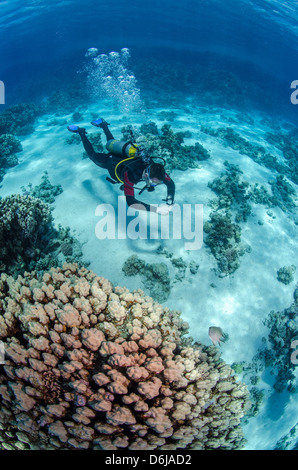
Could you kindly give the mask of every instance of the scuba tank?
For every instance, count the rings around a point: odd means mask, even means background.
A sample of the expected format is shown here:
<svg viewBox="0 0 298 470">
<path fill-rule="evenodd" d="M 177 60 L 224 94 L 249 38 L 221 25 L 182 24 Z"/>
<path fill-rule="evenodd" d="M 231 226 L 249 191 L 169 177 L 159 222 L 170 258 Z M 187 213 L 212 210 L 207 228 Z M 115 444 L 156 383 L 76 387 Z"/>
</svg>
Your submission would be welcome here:
<svg viewBox="0 0 298 470">
<path fill-rule="evenodd" d="M 129 141 L 127 142 L 114 139 L 113 140 L 109 140 L 106 145 L 106 149 L 113 154 L 125 157 L 135 157 L 138 149 L 137 150 L 137 145 Z"/>
<path fill-rule="evenodd" d="M 111 139 L 106 143 L 106 149 L 111 153 L 117 156 L 125 157 L 119 161 L 115 168 L 115 176 L 118 181 L 123 184 L 122 177 L 121 175 L 118 175 L 118 167 L 124 164 L 127 167 L 129 167 L 128 161 L 133 160 L 138 157 L 138 146 L 130 141 L 126 141 Z M 114 183 L 117 182 L 112 180 L 109 178 L 105 178 L 109 181 Z"/>
</svg>

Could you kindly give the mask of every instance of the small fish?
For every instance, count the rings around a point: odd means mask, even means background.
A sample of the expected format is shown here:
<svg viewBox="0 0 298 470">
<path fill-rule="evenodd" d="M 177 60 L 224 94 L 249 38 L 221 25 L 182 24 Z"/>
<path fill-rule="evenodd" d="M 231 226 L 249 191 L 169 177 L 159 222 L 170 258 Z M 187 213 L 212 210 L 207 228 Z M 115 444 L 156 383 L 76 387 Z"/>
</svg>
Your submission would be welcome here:
<svg viewBox="0 0 298 470">
<path fill-rule="evenodd" d="M 220 327 L 211 326 L 209 329 L 209 336 L 211 339 L 213 343 L 213 345 L 216 345 L 221 343 L 227 341 L 229 337 L 228 336 L 226 333 L 224 333 Z"/>
</svg>

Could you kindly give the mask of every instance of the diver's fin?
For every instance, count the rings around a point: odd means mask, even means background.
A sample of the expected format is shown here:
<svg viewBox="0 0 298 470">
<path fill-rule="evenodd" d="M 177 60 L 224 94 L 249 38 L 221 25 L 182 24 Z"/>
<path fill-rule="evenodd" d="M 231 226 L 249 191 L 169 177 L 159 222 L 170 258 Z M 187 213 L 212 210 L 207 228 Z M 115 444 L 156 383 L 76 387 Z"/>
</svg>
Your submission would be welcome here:
<svg viewBox="0 0 298 470">
<path fill-rule="evenodd" d="M 80 128 L 79 126 L 75 125 L 69 125 L 67 128 L 70 132 L 75 133 L 81 134 L 86 133 L 86 132 L 85 128 Z"/>
<path fill-rule="evenodd" d="M 98 118 L 98 119 L 91 121 L 91 124 L 97 127 L 101 127 L 101 129 L 104 124 L 109 125 L 109 123 L 108 123 L 102 118 Z"/>
</svg>

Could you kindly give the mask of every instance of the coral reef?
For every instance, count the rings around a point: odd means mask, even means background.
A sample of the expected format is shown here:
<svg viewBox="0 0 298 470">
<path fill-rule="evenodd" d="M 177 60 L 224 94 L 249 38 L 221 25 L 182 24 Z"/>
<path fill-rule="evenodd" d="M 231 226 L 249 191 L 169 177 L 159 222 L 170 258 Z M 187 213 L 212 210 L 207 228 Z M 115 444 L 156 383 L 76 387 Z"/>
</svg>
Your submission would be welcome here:
<svg viewBox="0 0 298 470">
<path fill-rule="evenodd" d="M 219 199 L 210 201 L 209 205 L 216 210 L 220 209 L 231 210 L 235 213 L 235 222 L 246 222 L 252 211 L 251 202 L 264 205 L 268 208 L 278 207 L 285 212 L 294 212 L 296 205 L 295 199 L 296 197 L 296 192 L 294 188 L 286 179 L 283 175 L 277 175 L 276 178 L 268 181 L 269 187 L 271 195 L 264 186 L 257 183 L 253 185 L 242 179 L 243 173 L 238 166 L 225 161 L 224 164 L 226 171 L 212 181 L 207 184 L 217 195 Z"/>
<path fill-rule="evenodd" d="M 143 283 L 145 288 L 148 289 L 150 296 L 157 301 L 162 303 L 167 299 L 170 294 L 170 278 L 168 269 L 166 263 L 146 263 L 136 255 L 131 255 L 125 262 L 122 268 L 123 271 L 126 276 L 135 276 L 139 274 Z"/>
<path fill-rule="evenodd" d="M 25 187 L 20 187 L 26 197 L 29 195 L 35 198 L 37 198 L 48 204 L 54 203 L 57 196 L 63 192 L 62 185 L 52 185 L 49 179 L 47 170 L 45 171 L 41 179 L 41 184 L 34 186 L 30 183 Z"/>
<path fill-rule="evenodd" d="M 72 80 L 72 86 L 65 85 L 65 82 L 60 83 L 58 87 L 56 86 L 48 95 L 46 99 L 43 103 L 44 111 L 46 113 L 54 113 L 58 116 L 73 113 L 74 117 L 74 121 L 81 121 L 81 119 L 76 119 L 79 117 L 77 113 L 81 115 L 84 113 L 87 104 L 90 103 L 90 97 L 86 86 L 82 86 L 82 81 L 81 77 L 77 77 Z"/>
<path fill-rule="evenodd" d="M 202 126 L 200 131 L 212 136 L 221 138 L 226 146 L 238 151 L 241 154 L 246 154 L 257 163 L 269 169 L 274 170 L 278 173 L 289 178 L 289 180 L 298 185 L 298 155 L 297 136 L 293 131 L 287 135 L 283 135 L 268 133 L 267 136 L 267 140 L 283 152 L 285 163 L 280 163 L 276 157 L 267 152 L 265 148 L 260 145 L 255 144 L 242 137 L 232 127 L 213 129 L 208 127 Z"/>
<path fill-rule="evenodd" d="M 185 170 L 199 167 L 198 162 L 211 158 L 209 153 L 198 141 L 193 145 L 183 145 L 184 139 L 187 137 L 191 137 L 191 133 L 188 131 L 175 133 L 171 127 L 171 125 L 167 123 L 163 125 L 160 132 L 154 122 L 150 122 L 140 126 L 140 131 L 135 139 L 138 144 L 141 145 L 147 154 L 153 157 L 160 157 L 165 159 L 167 171 L 171 171 L 172 169 Z M 125 140 L 131 140 L 131 131 L 133 131 L 132 126 L 127 126 L 121 129 Z"/>
<path fill-rule="evenodd" d="M 206 234 L 206 238 L 205 243 L 210 249 L 217 262 L 219 276 L 223 277 L 233 273 L 237 270 L 240 265 L 240 261 L 239 258 L 249 249 L 241 245 L 241 231 L 240 226 L 232 222 L 230 213 L 212 212 L 208 221 L 204 225 L 204 231 Z"/>
<path fill-rule="evenodd" d="M 292 282 L 294 280 L 293 275 L 295 273 L 296 269 L 295 265 L 290 265 L 292 266 L 285 266 L 281 268 L 277 271 L 277 280 L 287 285 L 288 284 Z"/>
<path fill-rule="evenodd" d="M 159 245 L 156 251 L 157 254 L 162 255 L 166 258 L 169 259 L 173 267 L 177 269 L 179 271 L 175 274 L 175 278 L 174 282 L 178 281 L 182 281 L 185 277 L 187 268 L 189 269 L 190 274 L 195 275 L 197 272 L 199 268 L 199 264 L 195 261 L 193 260 L 188 263 L 181 257 L 177 258 L 173 257 L 174 253 L 170 251 L 166 248 L 161 245 Z"/>
<path fill-rule="evenodd" d="M 296 366 L 291 360 L 292 346 L 292 342 L 298 339 L 298 322 L 297 318 L 298 308 L 298 286 L 296 286 L 293 296 L 294 300 L 290 306 L 281 311 L 271 311 L 263 322 L 269 329 L 268 337 L 262 338 L 262 345 L 250 363 L 235 364 L 231 366 L 239 375 L 242 368 L 242 377 L 246 384 L 251 383 L 254 387 L 250 390 L 250 394 L 253 405 L 248 415 L 253 415 L 253 410 L 258 411 L 264 396 L 264 390 L 260 390 L 257 386 L 262 374 L 269 373 L 273 376 L 273 391 L 279 393 L 285 390 L 291 393 L 297 393 L 297 377 L 295 373 Z"/>
<path fill-rule="evenodd" d="M 0 114 L 0 135 L 5 134 L 24 135 L 32 133 L 34 130 L 34 123 L 38 115 L 40 115 L 43 109 L 43 106 L 32 103 L 23 103 L 15 105 L 6 108 L 4 112 Z"/>
<path fill-rule="evenodd" d="M 18 159 L 16 153 L 22 152 L 22 146 L 20 140 L 14 136 L 10 134 L 4 134 L 0 136 L 0 183 L 4 176 L 7 169 L 12 167 L 18 164 Z"/>
<path fill-rule="evenodd" d="M 286 178 L 282 175 L 278 175 L 274 181 L 269 181 L 271 188 L 272 193 L 271 204 L 272 207 L 277 206 L 281 208 L 285 212 L 294 210 L 297 206 L 295 201 L 296 195 L 296 191 L 292 185 L 287 182 Z"/>
<path fill-rule="evenodd" d="M 205 225 L 204 231 L 209 234 L 206 241 L 213 254 L 219 262 L 218 265 L 220 272 L 232 274 L 239 266 L 239 256 L 243 255 L 245 251 L 250 251 L 250 247 L 244 247 L 239 244 L 241 236 L 241 222 L 246 222 L 252 213 L 251 203 L 262 204 L 269 208 L 278 207 L 285 212 L 290 213 L 295 217 L 296 202 L 295 204 L 296 190 L 287 182 L 284 176 L 278 174 L 275 180 L 269 181 L 271 189 L 271 195 L 263 185 L 259 186 L 258 183 L 251 185 L 242 178 L 243 173 L 238 166 L 225 161 L 224 164 L 226 171 L 212 181 L 207 184 L 217 195 L 217 199 L 210 200 L 208 204 L 215 211 L 211 213 L 210 219 Z M 225 258 L 232 261 L 232 265 L 228 266 Z M 234 235 L 231 231 L 232 224 L 235 226 Z M 223 240 L 226 235 L 229 239 Z M 222 227 L 220 220 L 224 222 Z M 218 212 L 220 215 L 215 217 Z"/>
<path fill-rule="evenodd" d="M 282 151 L 284 157 L 287 162 L 285 173 L 288 178 L 296 184 L 298 184 L 298 155 L 297 132 L 297 128 L 285 134 L 280 132 L 272 133 L 267 133 L 266 138 L 267 141 Z"/>
<path fill-rule="evenodd" d="M 264 323 L 270 330 L 268 338 L 264 343 L 263 347 L 260 351 L 257 356 L 264 361 L 266 366 L 272 368 L 272 374 L 275 379 L 274 387 L 275 391 L 280 392 L 286 389 L 290 392 L 297 392 L 297 380 L 295 374 L 295 365 L 290 360 L 291 346 L 292 340 L 297 339 L 298 329 L 298 285 L 294 292 L 294 301 L 291 306 L 280 312 L 270 312 Z"/>
<path fill-rule="evenodd" d="M 31 272 L 15 279 L 2 273 L 0 283 L 0 338 L 5 348 L 5 365 L 0 366 L 0 449 L 91 449 L 168 450 L 180 448 L 195 449 L 239 449 L 245 444 L 240 421 L 250 406 L 246 386 L 237 381 L 231 368 L 221 360 L 218 347 L 206 347 L 185 337 L 187 326 L 181 319 L 179 313 L 162 307 L 140 291 L 129 292 L 127 288 L 113 287 L 109 281 L 84 268 L 66 263 L 62 268 L 52 269 L 39 279 Z"/>
<path fill-rule="evenodd" d="M 178 271 L 175 275 L 175 281 L 182 281 L 185 277 L 187 267 L 187 263 L 184 261 L 182 257 L 177 258 L 173 258 L 173 256 L 170 261 L 171 261 L 171 263 Z M 193 269 L 195 269 L 195 265 L 193 263 Z"/>
<path fill-rule="evenodd" d="M 0 257 L 0 267 L 1 271 L 8 271 L 10 274 L 16 267 L 25 268 L 29 260 L 36 256 L 36 251 L 40 252 L 47 244 L 46 240 L 47 236 L 51 233 L 52 219 L 50 208 L 41 201 L 30 196 L 13 195 L 0 200 L 0 238 L 1 242 Z"/>
<path fill-rule="evenodd" d="M 281 438 L 279 440 L 276 444 L 274 450 L 298 450 L 298 421 L 290 430 L 290 431 Z"/>
<path fill-rule="evenodd" d="M 274 169 L 279 172 L 283 172 L 284 166 L 278 163 L 277 158 L 267 153 L 266 149 L 260 145 L 254 144 L 241 136 L 234 129 L 230 127 L 224 128 L 213 129 L 206 127 L 201 127 L 201 131 L 212 136 L 221 138 L 226 146 L 238 151 L 241 154 L 247 155 L 256 162 L 270 169 Z"/>
<path fill-rule="evenodd" d="M 15 276 L 19 274 L 23 274 L 25 270 L 36 270 L 40 271 L 48 269 L 52 266 L 57 266 L 62 262 L 75 260 L 80 261 L 82 254 L 79 243 L 70 233 L 70 229 L 59 226 L 55 229 L 50 206 L 39 199 L 28 195 L 12 195 L 0 200 L 0 272 L 5 272 Z"/>
<path fill-rule="evenodd" d="M 238 223 L 242 221 L 246 221 L 251 213 L 251 208 L 248 202 L 250 197 L 248 189 L 249 189 L 249 182 L 241 180 L 241 176 L 243 173 L 238 166 L 228 163 L 226 160 L 223 165 L 228 169 L 223 173 L 219 177 L 208 183 L 208 186 L 216 193 L 218 197 L 217 201 L 212 201 L 212 207 L 217 210 L 218 209 L 232 210 L 236 213 L 235 218 L 235 222 Z"/>
</svg>

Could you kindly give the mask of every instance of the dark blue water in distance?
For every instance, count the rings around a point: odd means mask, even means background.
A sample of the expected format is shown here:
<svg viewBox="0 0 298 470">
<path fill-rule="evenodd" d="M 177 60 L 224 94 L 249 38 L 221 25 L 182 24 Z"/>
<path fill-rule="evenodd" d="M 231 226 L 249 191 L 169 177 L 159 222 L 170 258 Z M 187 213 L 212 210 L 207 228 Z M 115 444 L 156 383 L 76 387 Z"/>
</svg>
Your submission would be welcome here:
<svg viewBox="0 0 298 470">
<path fill-rule="evenodd" d="M 7 85 L 7 103 L 14 101 L 16 96 L 27 93 L 28 81 L 32 78 L 49 87 L 59 79 L 68 80 L 71 87 L 73 72 L 79 69 L 86 49 L 93 46 L 107 52 L 127 47 L 133 50 L 133 64 L 138 63 L 138 58 L 154 58 L 165 66 L 172 61 L 179 61 L 182 69 L 196 66 L 197 71 L 208 69 L 231 70 L 236 73 L 244 87 L 247 82 L 256 84 L 269 106 L 276 102 L 288 109 L 289 113 L 295 113 L 289 103 L 289 86 L 298 74 L 297 25 L 297 13 L 294 2 L 228 0 L 224 2 L 205 0 L 199 2 L 187 0 L 175 3 L 167 0 L 146 2 L 133 0 L 129 2 L 117 0 L 107 2 L 87 0 L 55 2 L 31 1 L 25 3 L 19 1 L 1 2 L 0 69 L 2 79 Z M 30 86 L 30 94 L 35 95 L 41 90 Z M 146 78 L 150 81 L 150 70 Z M 197 83 L 194 76 L 193 87 Z"/>
<path fill-rule="evenodd" d="M 178 310 L 190 327 L 190 333 L 196 343 L 212 346 L 210 328 L 227 333 L 227 342 L 216 344 L 225 362 L 229 364 L 249 390 L 253 408 L 241 422 L 247 450 L 298 449 L 297 365 L 289 360 L 293 341 L 298 339 L 297 303 L 298 299 L 297 226 L 298 134 L 298 1 L 292 0 L 0 0 L 0 84 L 5 83 L 5 103 L 0 104 L 0 217 L 11 215 L 10 208 L 3 213 L 2 204 L 12 195 L 30 196 L 33 187 L 40 187 L 45 169 L 52 185 L 61 189 L 50 201 L 54 223 L 62 228 L 53 242 L 52 230 L 42 236 L 43 248 L 34 244 L 41 241 L 34 235 L 28 247 L 18 240 L 15 246 L 20 252 L 18 264 L 27 256 L 30 270 L 47 270 L 78 250 L 76 261 L 87 260 L 88 269 L 131 291 L 141 288 L 148 295 L 160 294 L 165 284 L 168 290 L 155 300 L 172 310 Z M 68 132 L 67 125 L 76 124 L 86 128 L 93 145 L 106 144 L 103 130 L 91 125 L 98 113 L 109 122 L 111 131 L 120 139 L 124 126 L 149 126 L 149 136 L 142 136 L 151 150 L 165 157 L 166 169 L 176 186 L 175 201 L 181 206 L 199 204 L 205 208 L 202 226 L 202 246 L 196 250 L 185 249 L 182 239 L 108 238 L 95 236 L 98 218 L 95 209 L 103 204 L 115 208 L 123 188 L 106 180 L 106 171 L 86 157 L 79 136 Z M 79 408 L 91 396 L 77 369 L 73 373 L 86 395 L 77 396 L 77 402 L 48 414 L 45 402 L 42 413 L 25 410 L 18 403 L 14 412 L 21 421 L 3 426 L 1 406 L 13 407 L 13 385 L 8 391 L 3 384 L 14 379 L 4 374 L 0 356 L 0 448 L 29 448 L 26 427 L 38 417 L 38 428 L 58 447 L 75 448 L 72 432 L 77 426 L 72 419 L 94 426 L 91 409 Z M 123 54 L 117 85 L 85 51 L 94 47 L 110 63 L 115 52 Z M 144 268 L 162 266 L 164 277 L 151 275 L 150 282 L 139 275 L 126 275 L 124 267 L 127 259 L 136 255 Z M 10 272 L 17 276 L 19 267 L 6 260 L 7 239 L 2 239 L 2 223 L 0 221 L 0 274 Z M 147 203 L 159 205 L 164 196 L 165 184 L 140 193 Z M 212 397 L 206 402 L 203 396 L 200 413 L 210 417 L 217 405 Z M 68 430 L 67 441 L 59 439 L 60 425 L 51 433 L 50 423 L 61 419 Z M 77 435 L 78 447 L 90 448 L 93 444 Z M 19 110 L 22 116 L 34 114 L 32 123 L 19 122 Z M 0 279 L 0 321 L 3 311 L 3 284 Z M 231 389 L 224 379 L 221 384 L 225 400 Z M 237 389 L 232 404 L 237 409 L 242 398 Z M 130 427 L 123 438 L 118 426 L 119 440 L 131 439 Z M 27 336 L 20 333 L 21 346 L 28 345 Z M 130 59 L 125 63 L 123 48 L 129 48 Z M 126 79 L 132 88 L 120 88 Z M 216 448 L 217 436 L 207 448 Z M 116 410 L 122 398 L 117 396 L 114 405 Z M 21 213 L 17 203 L 15 223 Z M 54 246 L 49 255 L 44 246 Z M 13 241 L 18 232 L 11 230 Z M 28 387 L 30 395 L 35 385 Z"/>
</svg>

